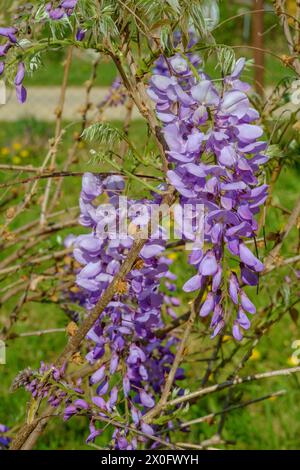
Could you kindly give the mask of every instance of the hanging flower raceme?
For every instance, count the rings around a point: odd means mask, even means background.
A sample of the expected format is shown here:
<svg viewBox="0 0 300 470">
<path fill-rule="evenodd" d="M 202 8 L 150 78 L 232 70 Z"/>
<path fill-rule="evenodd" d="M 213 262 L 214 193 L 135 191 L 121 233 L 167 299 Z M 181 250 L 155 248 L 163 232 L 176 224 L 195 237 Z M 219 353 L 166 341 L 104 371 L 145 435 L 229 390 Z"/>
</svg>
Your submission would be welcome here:
<svg viewBox="0 0 300 470">
<path fill-rule="evenodd" d="M 69 397 L 68 393 L 66 392 L 66 388 L 61 388 L 58 384 L 64 380 L 65 370 L 65 365 L 59 368 L 41 362 L 40 368 L 36 371 L 34 371 L 29 368 L 24 370 L 17 375 L 14 381 L 12 388 L 14 390 L 23 387 L 32 394 L 32 397 L 37 400 L 46 398 L 49 404 L 54 407 L 57 407 L 64 402 L 68 403 Z M 80 379 L 74 387 L 73 385 L 73 393 L 82 394 L 83 392 L 80 388 Z"/>
<path fill-rule="evenodd" d="M 125 88 L 119 76 L 113 82 L 107 94 L 97 107 L 101 109 L 108 107 L 116 107 L 124 104 L 127 96 Z"/>
<path fill-rule="evenodd" d="M 10 437 L 6 434 L 9 432 L 9 428 L 6 426 L 0 423 L 0 450 L 8 449 L 11 440 Z"/>
<path fill-rule="evenodd" d="M 18 27 L 0 27 L 0 37 L 4 38 L 4 43 L 0 45 L 0 78 L 5 71 L 5 60 L 10 50 L 19 47 L 17 38 L 19 33 Z M 78 1 L 79 0 L 64 0 L 58 2 L 54 1 L 48 2 L 45 8 L 48 14 L 51 19 L 56 20 L 60 19 L 65 15 L 69 16 L 73 13 Z M 15 88 L 18 101 L 22 104 L 27 100 L 27 92 L 23 84 L 25 76 L 25 63 L 22 61 L 17 64 L 17 69 L 14 81 Z M 85 36 L 85 30 L 77 29 L 76 38 L 78 41 L 82 41 Z"/>
<path fill-rule="evenodd" d="M 78 0 L 66 0 L 58 1 L 55 0 L 48 2 L 46 6 L 46 10 L 49 16 L 52 20 L 58 20 L 64 17 L 65 15 L 70 16 L 72 15 L 76 6 L 78 2 Z"/>
<path fill-rule="evenodd" d="M 233 336 L 239 340 L 243 337 L 243 330 L 251 325 L 246 313 L 255 314 L 255 307 L 247 296 L 243 289 L 243 285 L 258 285 L 258 273 L 263 270 L 263 265 L 248 247 L 248 242 L 254 242 L 257 228 L 255 216 L 267 197 L 267 186 L 258 182 L 259 167 L 268 160 L 263 153 L 268 144 L 258 140 L 263 134 L 262 128 L 255 124 L 260 115 L 252 108 L 245 92 L 249 87 L 239 79 L 246 60 L 239 59 L 230 75 L 224 78 L 219 88 L 200 70 L 192 70 L 187 60 L 176 55 L 168 59 L 168 67 L 164 74 L 154 74 L 150 80 L 149 95 L 155 103 L 157 115 L 163 124 L 163 132 L 168 148 L 167 152 L 171 168 L 168 173 L 168 180 L 177 190 L 180 195 L 181 204 L 203 204 L 206 212 L 204 226 L 204 242 L 205 249 L 195 245 L 190 257 L 190 262 L 197 270 L 197 274 L 187 281 L 183 288 L 186 292 L 196 291 L 208 283 L 210 289 L 200 312 L 201 317 L 212 313 L 211 328 L 214 336 L 223 330 L 225 323 L 224 305 L 227 295 L 232 300 L 236 313 L 232 328 Z M 230 269 L 226 263 L 227 255 L 234 256 L 236 264 Z"/>
<path fill-rule="evenodd" d="M 175 339 L 156 338 L 155 332 L 163 327 L 161 308 L 165 300 L 168 305 L 168 313 L 172 316 L 172 307 L 177 306 L 179 302 L 171 293 L 174 288 L 175 276 L 169 271 L 170 259 L 163 256 L 164 244 L 161 235 L 162 228 L 158 227 L 147 242 L 141 252 L 139 258 L 126 278 L 118 283 L 115 295 L 86 337 L 89 350 L 86 359 L 92 364 L 103 360 L 106 350 L 110 350 L 110 360 L 99 367 L 90 378 L 90 385 L 95 387 L 94 405 L 100 409 L 102 413 L 110 413 L 115 407 L 121 397 L 125 398 L 132 416 L 133 423 L 143 429 L 147 425 L 142 421 L 144 412 L 155 405 L 155 395 L 161 392 L 167 374 L 174 359 L 171 347 L 176 343 Z M 122 210 L 119 206 L 119 195 L 124 189 L 123 177 L 117 176 L 110 176 L 104 179 L 88 172 L 83 178 L 82 191 L 80 201 L 81 213 L 80 220 L 81 224 L 92 229 L 92 233 L 78 236 L 73 242 L 75 260 L 84 266 L 77 275 L 77 285 L 86 292 L 85 307 L 89 310 L 93 308 L 118 271 L 133 243 L 133 235 L 110 237 L 110 231 L 104 236 L 104 231 L 115 216 L 118 225 L 122 217 Z M 130 221 L 132 227 L 146 226 L 150 219 L 150 205 L 160 198 L 154 198 L 153 201 L 143 200 L 138 201 L 128 200 L 126 211 L 131 212 Z M 133 448 L 136 444 L 119 430 L 114 434 L 115 448 Z M 107 204 L 94 205 L 93 201 L 103 193 L 108 194 L 110 205 L 115 208 L 114 214 L 108 215 Z M 161 281 L 169 288 L 170 295 L 163 295 L 160 291 Z M 112 387 L 110 378 L 120 376 L 121 383 Z M 143 213 L 132 213 L 133 204 L 138 204 Z M 176 379 L 182 378 L 182 371 L 178 370 Z M 94 439 L 94 429 L 88 439 Z M 73 407 L 73 414 L 77 413 Z"/>
<path fill-rule="evenodd" d="M 4 44 L 0 45 L 0 57 L 6 58 L 7 54 L 11 48 L 18 47 L 17 40 L 18 29 L 14 27 L 0 27 L 0 36 L 4 37 L 6 41 Z M 17 67 L 17 71 L 15 76 L 14 83 L 18 100 L 21 104 L 25 102 L 27 97 L 27 93 L 23 83 L 25 76 L 25 66 L 23 62 L 19 62 Z M 0 62 L 0 76 L 4 73 L 5 69 L 5 61 L 3 58 Z"/>
<path fill-rule="evenodd" d="M 125 401 L 129 412 L 127 424 L 138 428 L 147 435 L 153 435 L 155 430 L 143 421 L 143 416 L 148 409 L 152 408 L 165 383 L 165 378 L 170 370 L 174 360 L 173 348 L 178 341 L 174 337 L 156 334 L 165 327 L 162 318 L 162 306 L 166 304 L 166 313 L 172 316 L 176 315 L 173 308 L 179 305 L 179 301 L 174 295 L 176 277 L 168 270 L 172 260 L 164 256 L 165 244 L 162 227 L 158 226 L 153 231 L 129 274 L 117 284 L 115 295 L 88 333 L 85 344 L 87 361 L 95 368 L 89 379 L 91 399 L 87 399 L 80 387 L 80 382 L 75 386 L 64 386 L 65 370 L 42 364 L 40 370 L 36 373 L 24 371 L 17 381 L 19 385 L 23 385 L 36 398 L 46 398 L 52 406 L 62 406 L 64 410 L 64 419 L 67 420 L 78 414 L 87 414 L 90 420 L 90 433 L 86 442 L 92 442 L 103 431 L 96 426 L 97 417 L 111 418 L 112 414 L 117 417 L 119 407 Z M 127 200 L 126 206 L 120 204 L 119 196 L 123 193 L 125 185 L 122 177 L 115 175 L 104 178 L 87 172 L 83 177 L 80 204 L 81 211 L 80 224 L 91 229 L 90 233 L 76 237 L 70 234 L 64 242 L 67 247 L 73 246 L 75 261 L 83 267 L 77 270 L 76 280 L 79 292 L 69 294 L 71 300 L 78 303 L 88 311 L 93 309 L 112 280 L 119 270 L 133 243 L 134 236 L 126 233 L 112 233 L 113 219 L 118 224 L 125 218 L 129 218 L 130 230 L 135 231 L 149 225 L 151 204 L 161 202 L 161 196 L 155 195 L 153 200 Z M 113 448 L 118 449 L 135 449 L 140 441 L 145 441 L 144 437 L 135 438 L 129 431 L 116 427 L 113 437 Z M 110 203 L 96 205 L 94 200 L 104 194 Z M 183 370 L 177 369 L 175 380 L 183 379 Z M 165 286 L 164 290 L 167 294 L 161 293 L 161 283 Z"/>
<path fill-rule="evenodd" d="M 17 73 L 15 77 L 14 83 L 15 83 L 17 97 L 19 101 L 19 102 L 23 103 L 25 102 L 27 97 L 27 93 L 25 87 L 23 86 L 23 82 L 25 75 L 25 66 L 23 62 L 18 63 L 18 68 Z"/>
</svg>

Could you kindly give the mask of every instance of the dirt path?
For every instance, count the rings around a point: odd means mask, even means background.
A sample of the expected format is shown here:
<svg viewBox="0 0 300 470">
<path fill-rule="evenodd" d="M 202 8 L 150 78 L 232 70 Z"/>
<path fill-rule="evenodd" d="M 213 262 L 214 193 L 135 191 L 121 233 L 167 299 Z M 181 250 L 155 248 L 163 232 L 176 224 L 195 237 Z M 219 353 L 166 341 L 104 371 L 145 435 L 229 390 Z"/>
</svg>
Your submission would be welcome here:
<svg viewBox="0 0 300 470">
<path fill-rule="evenodd" d="M 4 121 L 13 122 L 22 119 L 34 118 L 38 120 L 51 122 L 55 120 L 55 116 L 54 112 L 59 100 L 60 87 L 39 87 L 38 86 L 28 88 L 28 98 L 26 103 L 21 106 L 18 102 L 14 90 L 8 90 L 6 104 L 0 106 L 0 121 Z M 70 121 L 75 121 L 80 119 L 80 109 L 85 101 L 85 87 L 69 87 L 67 90 L 63 119 Z M 118 107 L 108 108 L 104 114 L 104 118 L 108 120 L 123 120 L 127 111 L 123 105 Z M 100 87 L 92 89 L 90 100 L 95 105 L 101 102 L 108 93 L 108 88 Z M 295 111 L 299 106 L 291 104 L 283 106 L 285 110 Z M 134 108 L 133 115 L 133 120 L 140 117 L 138 110 Z M 88 117 L 95 113 L 95 107 L 90 110 Z M 278 109 L 276 114 L 279 116 L 282 112 L 282 109 Z M 266 95 L 271 95 L 271 89 L 267 89 Z"/>
<path fill-rule="evenodd" d="M 30 87 L 28 90 L 28 98 L 26 104 L 20 105 L 17 101 L 14 90 L 7 91 L 7 100 L 5 105 L 0 105 L 0 121 L 7 121 L 11 122 L 26 118 L 32 117 L 38 120 L 49 121 L 55 121 L 54 111 L 59 99 L 60 87 Z M 75 121 L 80 119 L 80 109 L 85 101 L 85 89 L 82 87 L 69 87 L 67 91 L 63 118 L 67 120 Z M 111 120 L 116 119 L 121 120 L 125 117 L 126 110 L 123 105 L 115 108 L 110 108 L 104 113 L 104 117 Z M 91 102 L 97 104 L 106 96 L 108 89 L 99 87 L 92 90 L 91 95 Z M 134 108 L 133 117 L 136 118 L 140 117 L 138 111 Z M 96 112 L 94 107 L 90 112 Z"/>
</svg>

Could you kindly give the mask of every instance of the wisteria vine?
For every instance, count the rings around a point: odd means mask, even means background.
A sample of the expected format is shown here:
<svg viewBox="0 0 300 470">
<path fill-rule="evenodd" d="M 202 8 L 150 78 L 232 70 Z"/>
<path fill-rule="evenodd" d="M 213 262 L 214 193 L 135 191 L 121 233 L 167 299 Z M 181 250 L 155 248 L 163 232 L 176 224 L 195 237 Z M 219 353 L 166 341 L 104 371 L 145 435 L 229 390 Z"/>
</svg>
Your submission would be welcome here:
<svg viewBox="0 0 300 470">
<path fill-rule="evenodd" d="M 260 116 L 251 106 L 247 96 L 248 86 L 239 79 L 246 61 L 239 58 L 230 74 L 215 82 L 203 71 L 201 57 L 195 52 L 181 53 L 181 36 L 175 34 L 174 42 L 178 52 L 170 57 L 162 56 L 155 62 L 147 93 L 155 105 L 156 116 L 161 123 L 168 161 L 167 183 L 176 189 L 181 206 L 202 204 L 205 208 L 204 230 L 204 247 L 195 242 L 188 260 L 197 273 L 183 285 L 183 291 L 190 292 L 205 290 L 205 295 L 200 310 L 200 317 L 211 315 L 212 338 L 225 331 L 230 323 L 234 338 L 239 341 L 251 324 L 247 314 L 255 314 L 256 308 L 244 290 L 244 286 L 256 286 L 264 265 L 248 246 L 255 246 L 257 223 L 255 217 L 267 197 L 267 186 L 261 182 L 260 168 L 266 161 L 266 142 L 259 140 L 263 134 L 262 128 L 256 124 Z M 89 394 L 80 378 L 72 385 L 67 381 L 66 363 L 60 369 L 43 363 L 38 371 L 25 370 L 17 378 L 14 386 L 24 386 L 35 400 L 46 399 L 53 408 L 62 407 L 65 420 L 81 414 L 89 416 L 90 430 L 87 442 L 93 441 L 102 433 L 101 418 L 120 419 L 125 415 L 124 427 L 116 426 L 112 438 L 112 446 L 116 449 L 136 449 L 139 444 L 151 441 L 161 423 L 147 424 L 143 418 L 146 412 L 154 407 L 163 389 L 174 360 L 178 338 L 162 333 L 167 316 L 177 318 L 174 309 L 181 304 L 176 294 L 176 276 L 172 273 L 162 226 L 157 226 L 157 233 L 151 234 L 129 274 L 118 284 L 114 297 L 101 314 L 86 338 L 83 348 L 86 360 L 93 370 L 89 377 Z M 66 247 L 73 247 L 74 258 L 81 266 L 75 274 L 78 291 L 71 299 L 78 303 L 88 312 L 93 309 L 120 268 L 134 242 L 135 232 L 124 238 L 103 238 L 105 199 L 115 208 L 119 218 L 119 196 L 124 193 L 125 183 L 123 177 L 115 175 L 104 177 L 91 173 L 84 173 L 80 198 L 80 224 L 91 231 L 77 237 L 70 235 L 65 241 Z M 133 227 L 148 226 L 151 205 L 162 201 L 161 193 L 168 188 L 163 184 L 151 199 L 127 200 L 128 208 L 138 202 L 149 211 L 143 216 L 136 214 L 129 219 Z M 78 0 L 50 1 L 44 9 L 50 18 L 56 21 L 73 14 Z M 9 50 L 18 46 L 18 29 L 14 27 L 1 27 L 0 34 L 6 40 L 0 47 L 0 56 L 5 58 Z M 26 91 L 24 87 L 25 67 L 22 61 L 18 63 L 14 81 L 18 99 L 22 104 L 26 99 Z M 126 98 L 121 80 L 117 78 L 104 104 L 112 105 L 123 103 Z M 164 424 L 171 430 L 177 417 L 176 410 L 165 417 Z M 0 424 L 0 444 L 6 448 L 10 441 L 4 436 L 8 429 Z M 86 31 L 80 27 L 76 34 L 76 41 L 84 41 Z M 178 367 L 174 382 L 184 379 L 184 371 Z M 188 51 L 197 43 L 197 37 L 191 34 Z M 0 61 L 0 75 L 5 71 L 5 61 Z M 185 392 L 179 387 L 173 392 L 179 396 Z M 142 434 L 136 435 L 130 430 L 132 426 Z M 189 237 L 193 241 L 196 237 L 196 232 Z M 168 440 L 168 430 L 163 434 Z"/>
<path fill-rule="evenodd" d="M 263 264 L 245 244 L 246 240 L 255 241 L 257 226 L 255 216 L 267 197 L 267 185 L 260 184 L 257 176 L 260 166 L 268 160 L 262 152 L 267 148 L 267 142 L 257 140 L 264 134 L 262 128 L 252 123 L 259 119 L 257 111 L 252 109 L 245 91 L 249 87 L 239 79 L 245 63 L 244 58 L 238 60 L 231 74 L 223 79 L 219 90 L 205 73 L 191 68 L 187 60 L 178 54 L 168 60 L 172 75 L 166 70 L 164 74 L 154 74 L 150 81 L 149 95 L 156 104 L 157 115 L 163 124 L 163 133 L 169 149 L 167 153 L 173 168 L 168 173 L 168 180 L 177 190 L 180 195 L 181 204 L 203 204 L 206 210 L 204 226 L 205 251 L 195 246 L 190 256 L 190 263 L 197 268 L 197 274 L 187 281 L 183 288 L 187 292 L 195 291 L 202 287 L 209 280 L 210 289 L 200 311 L 200 315 L 204 317 L 213 312 L 211 323 L 213 330 L 213 337 L 225 327 L 224 307 L 227 291 L 237 311 L 232 330 L 235 338 L 241 340 L 243 335 L 242 331 L 250 327 L 250 322 L 245 312 L 253 314 L 257 311 L 243 289 L 243 285 L 258 285 L 258 273 L 263 270 Z M 239 270 L 233 265 L 227 280 L 228 261 L 225 256 L 226 251 L 238 259 Z"/>
</svg>

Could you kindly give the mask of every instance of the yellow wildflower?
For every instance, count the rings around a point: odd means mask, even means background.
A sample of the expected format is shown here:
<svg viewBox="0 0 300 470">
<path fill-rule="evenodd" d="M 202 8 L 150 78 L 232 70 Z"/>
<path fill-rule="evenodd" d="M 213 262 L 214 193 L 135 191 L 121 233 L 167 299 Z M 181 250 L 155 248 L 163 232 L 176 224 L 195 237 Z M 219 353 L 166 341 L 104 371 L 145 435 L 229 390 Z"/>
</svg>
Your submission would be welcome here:
<svg viewBox="0 0 300 470">
<path fill-rule="evenodd" d="M 261 358 L 261 354 L 258 350 L 254 348 L 252 354 L 249 359 L 249 360 L 256 361 L 260 359 Z"/>
<path fill-rule="evenodd" d="M 225 343 L 231 340 L 232 338 L 232 337 L 228 335 L 224 335 L 222 339 L 222 342 Z"/>
<path fill-rule="evenodd" d="M 29 151 L 25 149 L 25 150 L 20 151 L 20 157 L 25 158 L 29 156 Z"/>
<path fill-rule="evenodd" d="M 21 163 L 21 158 L 18 156 L 14 156 L 12 159 L 13 164 L 17 165 Z"/>
<path fill-rule="evenodd" d="M 300 361 L 300 359 L 295 355 L 290 356 L 287 360 L 287 364 L 292 367 L 297 366 L 299 365 Z"/>
<path fill-rule="evenodd" d="M 9 155 L 10 152 L 8 147 L 5 147 L 1 148 L 1 154 L 2 156 L 6 156 Z"/>
<path fill-rule="evenodd" d="M 21 148 L 22 147 L 20 143 L 16 142 L 12 144 L 12 146 L 14 150 L 19 151 Z"/>
</svg>

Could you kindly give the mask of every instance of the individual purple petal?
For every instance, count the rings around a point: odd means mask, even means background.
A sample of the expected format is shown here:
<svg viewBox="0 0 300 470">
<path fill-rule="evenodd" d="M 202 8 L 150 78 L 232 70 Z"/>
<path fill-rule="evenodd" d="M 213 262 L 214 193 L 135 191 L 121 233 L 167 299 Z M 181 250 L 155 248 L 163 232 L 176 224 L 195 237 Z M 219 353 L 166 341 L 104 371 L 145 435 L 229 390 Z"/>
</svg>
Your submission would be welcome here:
<svg viewBox="0 0 300 470">
<path fill-rule="evenodd" d="M 183 291 L 188 292 L 192 292 L 201 288 L 202 284 L 202 277 L 198 274 L 194 276 L 185 283 L 183 287 Z"/>
<path fill-rule="evenodd" d="M 227 244 L 227 247 L 230 252 L 234 255 L 239 255 L 239 251 L 240 245 L 238 239 L 232 239 L 234 240 L 230 240 Z"/>
<path fill-rule="evenodd" d="M 26 102 L 27 96 L 27 92 L 24 86 L 23 85 L 20 85 L 16 86 L 16 93 L 18 101 L 22 104 Z"/>
<path fill-rule="evenodd" d="M 63 420 L 66 421 L 71 418 L 71 417 L 77 413 L 77 409 L 74 405 L 70 405 L 66 407 L 64 411 L 64 415 Z"/>
<path fill-rule="evenodd" d="M 241 280 L 246 284 L 252 286 L 256 286 L 258 283 L 258 274 L 247 267 L 248 266 L 242 265 L 241 268 Z"/>
<path fill-rule="evenodd" d="M 220 241 L 223 231 L 223 226 L 221 223 L 217 223 L 212 227 L 211 234 L 211 239 L 213 244 L 217 245 Z"/>
<path fill-rule="evenodd" d="M 220 320 L 216 325 L 213 332 L 211 336 L 211 339 L 215 338 L 222 330 L 225 325 L 225 324 L 224 320 Z"/>
<path fill-rule="evenodd" d="M 247 188 L 247 184 L 243 181 L 235 181 L 237 182 L 229 183 L 222 183 L 221 185 L 221 189 L 224 191 L 241 190 L 243 190 Z"/>
<path fill-rule="evenodd" d="M 131 408 L 131 414 L 134 424 L 137 425 L 139 424 L 141 416 L 142 416 L 141 412 L 136 408 L 133 405 Z"/>
<path fill-rule="evenodd" d="M 152 436 L 153 434 L 154 436 L 154 431 L 152 427 L 146 423 L 142 421 L 141 422 L 141 429 L 144 434 Z"/>
<path fill-rule="evenodd" d="M 119 358 L 117 354 L 115 353 L 113 353 L 111 358 L 110 367 L 110 373 L 113 374 L 115 373 L 118 367 L 119 362 Z"/>
<path fill-rule="evenodd" d="M 105 375 L 105 365 L 102 365 L 90 378 L 90 384 L 93 385 L 100 382 L 104 377 Z"/>
<path fill-rule="evenodd" d="M 173 120 L 174 122 L 175 116 L 171 113 L 157 112 L 157 115 L 158 119 L 164 123 L 171 123 Z"/>
<path fill-rule="evenodd" d="M 85 410 L 89 409 L 89 405 L 85 400 L 81 399 L 78 399 L 74 401 L 74 406 L 76 406 L 76 408 L 83 409 L 87 409 Z"/>
<path fill-rule="evenodd" d="M 160 91 L 166 91 L 169 86 L 172 85 L 173 82 L 171 78 L 160 75 L 153 75 L 151 79 L 151 81 L 155 88 L 156 88 Z"/>
<path fill-rule="evenodd" d="M 65 10 L 62 8 L 56 8 L 49 11 L 49 17 L 54 20 L 58 20 L 61 19 L 64 15 L 65 14 Z"/>
<path fill-rule="evenodd" d="M 104 379 L 97 388 L 96 393 L 101 396 L 106 394 L 108 391 L 109 387 L 109 383 L 107 379 Z"/>
<path fill-rule="evenodd" d="M 201 317 L 204 317 L 208 315 L 214 308 L 215 302 L 213 293 L 209 292 L 211 293 L 208 293 L 206 298 L 201 308 L 199 313 Z"/>
<path fill-rule="evenodd" d="M 95 292 L 99 291 L 100 287 L 100 283 L 93 279 L 87 279 L 81 278 L 77 276 L 76 281 L 77 285 L 91 292 Z"/>
<path fill-rule="evenodd" d="M 12 46 L 12 44 L 8 42 L 7 43 L 0 45 L 0 57 L 2 57 L 6 56 L 6 55 L 8 51 Z"/>
<path fill-rule="evenodd" d="M 246 124 L 243 124 L 236 126 L 237 133 L 239 138 L 241 142 L 248 143 L 252 142 L 253 141 L 262 136 L 263 132 L 262 128 L 258 126 L 254 125 Z"/>
<path fill-rule="evenodd" d="M 191 93 L 192 97 L 199 103 L 208 106 L 215 106 L 217 105 L 219 101 L 219 97 L 217 92 L 209 80 L 202 80 L 200 83 L 193 87 L 192 86 Z"/>
<path fill-rule="evenodd" d="M 96 437 L 102 434 L 103 430 L 98 429 L 98 431 L 95 427 L 92 423 L 91 423 L 89 427 L 90 429 L 90 433 L 86 440 L 86 443 L 94 442 Z"/>
<path fill-rule="evenodd" d="M 87 172 L 83 175 L 82 182 L 82 190 L 84 194 L 84 196 L 90 198 L 88 199 L 93 199 L 100 195 L 102 192 L 102 184 L 101 180 L 98 175 L 93 175 L 95 174 Z"/>
<path fill-rule="evenodd" d="M 238 118 L 242 118 L 246 113 L 249 109 L 249 101 L 246 95 L 239 91 L 235 90 L 231 90 L 226 92 L 222 101 L 221 106 L 221 111 L 226 115 L 236 116 Z"/>
<path fill-rule="evenodd" d="M 0 27 L 0 36 L 2 36 L 7 37 L 10 41 L 11 43 L 15 44 L 17 41 L 15 34 L 18 32 L 17 28 L 13 27 Z"/>
<path fill-rule="evenodd" d="M 80 272 L 78 275 L 81 278 L 93 278 L 98 275 L 101 271 L 102 267 L 102 263 L 99 261 L 95 262 L 91 262 L 86 265 Z"/>
<path fill-rule="evenodd" d="M 130 364 L 136 364 L 141 361 L 142 362 L 143 362 L 147 359 L 146 358 L 144 351 L 139 347 L 134 344 L 130 346 L 129 350 L 129 354 L 127 359 L 127 363 Z"/>
<path fill-rule="evenodd" d="M 254 255 L 246 246 L 245 244 L 241 243 L 239 247 L 239 252 L 241 260 L 242 261 L 248 266 L 254 269 L 255 271 L 260 272 L 264 269 L 264 265 Z"/>
<path fill-rule="evenodd" d="M 230 76 L 232 79 L 236 79 L 239 78 L 245 66 L 246 60 L 245 58 L 239 58 L 236 62 L 234 66 L 233 70 L 230 75 Z"/>
<path fill-rule="evenodd" d="M 183 164 L 183 168 L 187 169 L 189 173 L 196 176 L 201 178 L 205 178 L 206 176 L 206 175 L 202 167 L 193 163 L 188 163 L 184 165 Z"/>
<path fill-rule="evenodd" d="M 241 292 L 240 296 L 241 300 L 241 304 L 243 308 L 243 309 L 252 314 L 255 314 L 256 312 L 256 308 L 252 302 L 250 300 L 246 294 L 242 291 Z"/>
<path fill-rule="evenodd" d="M 239 324 L 243 329 L 247 330 L 249 329 L 251 325 L 250 321 L 244 311 L 243 311 L 241 307 L 238 312 L 237 319 L 237 320 Z"/>
<path fill-rule="evenodd" d="M 210 251 L 208 251 L 202 260 L 199 267 L 199 273 L 203 275 L 204 276 L 208 276 L 213 275 L 217 272 L 218 268 L 218 265 L 214 253 Z"/>
<path fill-rule="evenodd" d="M 143 390 L 142 389 L 139 393 L 140 400 L 143 405 L 148 408 L 150 408 L 154 407 L 155 403 L 155 402 L 151 396 Z"/>
<path fill-rule="evenodd" d="M 113 387 L 110 394 L 109 403 L 110 407 L 114 407 L 116 405 L 118 398 L 118 389 L 115 385 L 115 387 Z"/>
<path fill-rule="evenodd" d="M 141 251 L 141 256 L 146 259 L 156 256 L 162 252 L 163 250 L 164 252 L 164 247 L 160 245 L 154 244 L 146 244 Z"/>
<path fill-rule="evenodd" d="M 86 250 L 92 256 L 93 256 L 100 253 L 102 246 L 102 241 L 92 235 L 89 235 L 85 236 L 80 240 L 79 245 L 82 249 Z"/>
<path fill-rule="evenodd" d="M 184 58 L 179 55 L 175 55 L 170 59 L 170 63 L 175 73 L 181 74 L 187 72 L 188 70 L 188 63 Z"/>
<path fill-rule="evenodd" d="M 243 337 L 243 335 L 240 328 L 238 323 L 236 321 L 233 326 L 232 331 L 234 337 L 237 341 L 241 341 Z"/>
<path fill-rule="evenodd" d="M 222 269 L 220 265 L 219 266 L 217 271 L 213 277 L 212 282 L 212 292 L 216 292 L 219 288 L 221 284 L 222 278 Z"/>
<path fill-rule="evenodd" d="M 237 211 L 240 216 L 244 219 L 248 220 L 252 220 L 252 213 L 249 208 L 248 204 L 241 204 L 243 205 L 239 206 L 238 211 Z"/>
<path fill-rule="evenodd" d="M 74 9 L 78 1 L 79 0 L 64 0 L 61 2 L 61 6 L 66 9 Z"/>
<path fill-rule="evenodd" d="M 23 62 L 20 62 L 18 65 L 17 73 L 14 81 L 15 85 L 21 85 L 24 79 L 25 75 L 25 66 Z"/>
<path fill-rule="evenodd" d="M 80 28 L 79 28 L 76 33 L 76 40 L 78 41 L 82 41 L 84 40 L 86 31 Z"/>
<path fill-rule="evenodd" d="M 119 192 L 123 190 L 125 188 L 125 184 L 124 179 L 122 176 L 118 175 L 112 175 L 103 180 L 103 185 L 107 191 L 115 191 Z"/>
<path fill-rule="evenodd" d="M 197 129 L 198 130 L 196 130 L 188 136 L 186 143 L 186 148 L 187 152 L 199 152 L 204 138 L 204 134 Z M 205 176 L 205 175 L 206 174 L 202 175 Z M 203 169 L 202 172 L 203 174 Z"/>
<path fill-rule="evenodd" d="M 229 281 L 229 294 L 231 298 L 235 304 L 238 304 L 238 299 L 239 285 L 238 280 L 235 274 L 236 273 L 231 273 Z"/>
<path fill-rule="evenodd" d="M 201 249 L 193 249 L 193 250 L 190 255 L 189 260 L 190 264 L 191 264 L 195 265 L 199 263 L 203 257 L 203 253 Z"/>
<path fill-rule="evenodd" d="M 125 397 L 127 397 L 129 395 L 130 389 L 130 383 L 129 379 L 127 375 L 125 375 L 123 379 L 123 389 Z"/>
<path fill-rule="evenodd" d="M 237 159 L 236 153 L 232 147 L 228 145 L 222 148 L 218 156 L 218 159 L 221 164 L 225 166 L 231 167 L 236 163 L 236 159 Z"/>
<path fill-rule="evenodd" d="M 102 397 L 96 396 L 94 397 L 92 397 L 92 402 L 98 407 L 103 410 L 105 410 L 107 409 L 107 405 L 105 401 Z"/>
</svg>

